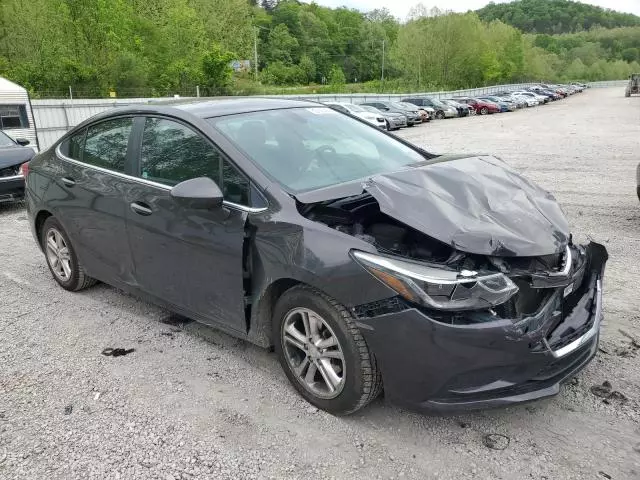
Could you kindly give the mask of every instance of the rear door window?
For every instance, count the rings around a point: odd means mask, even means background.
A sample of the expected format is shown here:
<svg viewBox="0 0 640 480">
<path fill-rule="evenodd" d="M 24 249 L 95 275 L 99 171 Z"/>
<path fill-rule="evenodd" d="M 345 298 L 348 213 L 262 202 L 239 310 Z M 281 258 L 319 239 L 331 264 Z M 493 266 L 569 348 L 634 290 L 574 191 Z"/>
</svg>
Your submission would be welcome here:
<svg viewBox="0 0 640 480">
<path fill-rule="evenodd" d="M 82 161 L 87 164 L 118 172 L 124 173 L 129 140 L 133 124 L 133 118 L 128 117 L 124 118 L 118 118 L 101 122 L 88 128 L 83 150 Z"/>
</svg>

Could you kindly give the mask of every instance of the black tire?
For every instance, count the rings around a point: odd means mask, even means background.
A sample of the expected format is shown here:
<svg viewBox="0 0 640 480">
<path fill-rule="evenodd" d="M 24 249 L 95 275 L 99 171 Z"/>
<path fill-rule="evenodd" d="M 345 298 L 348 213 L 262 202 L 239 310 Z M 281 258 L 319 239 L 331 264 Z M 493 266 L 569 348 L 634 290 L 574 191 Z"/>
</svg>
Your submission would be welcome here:
<svg viewBox="0 0 640 480">
<path fill-rule="evenodd" d="M 487 107 L 483 107 L 480 111 L 480 114 L 483 115 L 487 115 L 489 112 Z"/>
<path fill-rule="evenodd" d="M 334 415 L 348 415 L 364 407 L 377 397 L 382 389 L 382 379 L 374 357 L 353 318 L 346 308 L 330 297 L 309 286 L 296 286 L 284 293 L 276 303 L 273 319 L 273 337 L 276 354 L 288 379 L 301 396 L 313 405 Z M 339 394 L 333 398 L 328 399 L 317 396 L 303 386 L 301 381 L 288 362 L 283 349 L 283 328 L 288 314 L 298 308 L 308 309 L 320 316 L 331 329 L 338 341 L 344 357 L 344 384 Z"/>
<path fill-rule="evenodd" d="M 42 227 L 40 240 L 48 266 L 56 282 L 63 288 L 70 291 L 79 291 L 95 285 L 97 281 L 87 275 L 79 260 L 66 232 L 62 226 L 55 218 L 51 216 L 46 219 Z M 47 253 L 47 237 L 53 230 L 57 231 L 63 238 L 69 254 L 70 272 L 69 278 L 66 280 L 61 279 L 55 272 L 48 254 Z"/>
<path fill-rule="evenodd" d="M 391 131 L 392 129 L 389 121 L 387 120 L 385 120 L 386 128 L 387 131 Z"/>
<path fill-rule="evenodd" d="M 436 119 L 440 119 L 441 120 L 445 118 L 445 115 L 443 111 L 437 111 L 436 114 Z"/>
</svg>

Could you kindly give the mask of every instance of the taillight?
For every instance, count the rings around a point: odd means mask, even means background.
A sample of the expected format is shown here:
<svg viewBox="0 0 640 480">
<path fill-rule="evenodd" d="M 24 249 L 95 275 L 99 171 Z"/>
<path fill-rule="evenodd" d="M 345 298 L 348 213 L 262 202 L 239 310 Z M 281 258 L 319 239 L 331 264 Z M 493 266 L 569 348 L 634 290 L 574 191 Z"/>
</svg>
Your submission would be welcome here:
<svg viewBox="0 0 640 480">
<path fill-rule="evenodd" d="M 28 176 L 29 170 L 29 162 L 24 162 L 19 168 L 19 172 L 18 170 L 19 175 L 21 175 L 26 178 Z"/>
</svg>

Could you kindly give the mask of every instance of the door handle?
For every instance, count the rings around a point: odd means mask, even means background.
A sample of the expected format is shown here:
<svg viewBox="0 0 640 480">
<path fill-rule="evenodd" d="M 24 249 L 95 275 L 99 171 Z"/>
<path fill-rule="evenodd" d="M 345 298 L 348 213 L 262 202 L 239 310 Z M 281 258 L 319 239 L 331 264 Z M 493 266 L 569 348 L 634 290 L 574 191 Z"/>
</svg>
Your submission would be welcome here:
<svg viewBox="0 0 640 480">
<path fill-rule="evenodd" d="M 148 216 L 152 214 L 153 212 L 149 206 L 141 202 L 134 202 L 130 204 L 130 207 L 133 212 L 143 216 Z"/>
<path fill-rule="evenodd" d="M 76 183 L 75 180 L 69 177 L 62 177 L 61 181 L 62 181 L 63 184 L 69 187 L 73 187 Z"/>
</svg>

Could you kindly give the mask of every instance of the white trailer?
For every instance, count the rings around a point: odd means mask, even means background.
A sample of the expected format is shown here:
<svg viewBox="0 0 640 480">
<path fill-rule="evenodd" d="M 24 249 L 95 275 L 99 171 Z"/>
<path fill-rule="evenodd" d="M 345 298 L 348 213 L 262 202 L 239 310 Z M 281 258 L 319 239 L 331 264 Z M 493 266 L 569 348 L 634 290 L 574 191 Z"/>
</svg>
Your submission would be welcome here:
<svg viewBox="0 0 640 480">
<path fill-rule="evenodd" d="M 0 130 L 1 130 L 15 140 L 19 139 L 26 139 L 30 141 L 30 146 L 39 151 L 39 147 L 35 123 L 30 99 L 26 89 L 4 78 L 0 77 Z"/>
</svg>

